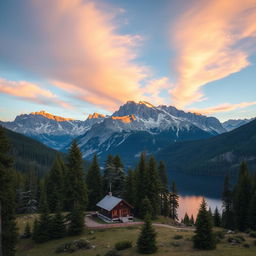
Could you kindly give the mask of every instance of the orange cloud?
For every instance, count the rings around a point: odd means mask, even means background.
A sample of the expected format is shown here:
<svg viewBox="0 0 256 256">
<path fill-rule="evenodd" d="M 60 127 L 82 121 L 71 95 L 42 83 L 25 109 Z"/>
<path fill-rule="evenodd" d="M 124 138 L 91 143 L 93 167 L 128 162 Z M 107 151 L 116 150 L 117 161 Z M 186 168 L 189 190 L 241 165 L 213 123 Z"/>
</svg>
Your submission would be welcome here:
<svg viewBox="0 0 256 256">
<path fill-rule="evenodd" d="M 231 74 L 239 71 L 249 65 L 248 57 L 250 46 L 255 43 L 256 35 L 256 4 L 255 0 L 213 0 L 200 1 L 179 19 L 174 30 L 174 40 L 177 50 L 177 57 L 176 66 L 178 74 L 177 82 L 174 88 L 170 90 L 175 105 L 180 108 L 195 102 L 203 100 L 204 96 L 200 89 L 207 83 L 223 78 Z"/>
<path fill-rule="evenodd" d="M 29 100 L 33 102 L 45 104 L 55 104 L 68 109 L 73 108 L 69 104 L 57 98 L 57 96 L 50 91 L 45 89 L 40 88 L 40 86 L 36 84 L 25 81 L 9 81 L 5 79 L 1 78 L 0 79 L 0 93 L 2 93 L 17 97 L 17 98 L 21 98 Z"/>
<path fill-rule="evenodd" d="M 246 102 L 235 104 L 226 103 L 211 107 L 203 109 L 193 109 L 189 111 L 203 114 L 211 114 L 221 112 L 226 112 L 234 110 L 248 107 L 254 105 L 256 105 L 256 101 L 252 102 Z"/>
<path fill-rule="evenodd" d="M 54 0 L 34 1 L 30 0 L 34 20 L 36 19 L 31 30 L 26 29 L 24 33 L 30 33 L 36 30 L 33 34 L 26 34 L 27 38 L 33 37 L 27 46 L 31 53 L 21 58 L 29 68 L 43 76 L 54 82 L 53 84 L 67 91 L 77 98 L 108 109 L 112 110 L 117 106 L 129 99 L 140 100 L 143 95 L 143 90 L 140 82 L 151 74 L 147 67 L 135 64 L 134 61 L 137 57 L 136 50 L 142 39 L 139 35 L 122 35 L 117 32 L 118 27 L 113 25 L 116 12 L 122 12 L 122 10 L 114 10 L 106 12 L 102 7 L 103 3 L 98 5 L 88 0 Z M 17 54 L 22 55 L 21 50 Z"/>
</svg>

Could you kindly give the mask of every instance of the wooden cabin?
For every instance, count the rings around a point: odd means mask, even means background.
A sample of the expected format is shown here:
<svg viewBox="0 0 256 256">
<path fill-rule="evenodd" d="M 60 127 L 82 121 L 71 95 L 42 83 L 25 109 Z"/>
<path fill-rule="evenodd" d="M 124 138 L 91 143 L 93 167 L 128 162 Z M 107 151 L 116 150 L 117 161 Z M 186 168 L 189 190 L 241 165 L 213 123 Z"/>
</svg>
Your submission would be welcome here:
<svg viewBox="0 0 256 256">
<path fill-rule="evenodd" d="M 99 209 L 97 213 L 99 217 L 105 221 L 110 222 L 115 222 L 119 221 L 124 222 L 128 222 L 133 220 L 133 216 L 132 212 L 133 206 L 132 206 L 124 200 L 120 198 L 114 196 L 113 197 L 111 193 L 110 194 L 105 196 L 102 200 L 97 203 L 97 206 Z"/>
</svg>

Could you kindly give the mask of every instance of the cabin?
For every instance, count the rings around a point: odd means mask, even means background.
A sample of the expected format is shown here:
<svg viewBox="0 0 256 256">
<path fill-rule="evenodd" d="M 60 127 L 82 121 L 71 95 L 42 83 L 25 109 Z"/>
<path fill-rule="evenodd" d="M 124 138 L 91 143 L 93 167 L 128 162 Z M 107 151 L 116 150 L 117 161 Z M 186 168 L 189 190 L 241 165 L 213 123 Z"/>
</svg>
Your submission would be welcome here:
<svg viewBox="0 0 256 256">
<path fill-rule="evenodd" d="M 107 222 L 128 222 L 133 220 L 133 216 L 132 212 L 133 206 L 132 206 L 124 200 L 120 198 L 114 196 L 113 197 L 111 193 L 110 194 L 105 196 L 102 200 L 97 203 L 97 206 L 99 209 L 97 213 L 98 217 L 102 219 Z"/>
</svg>

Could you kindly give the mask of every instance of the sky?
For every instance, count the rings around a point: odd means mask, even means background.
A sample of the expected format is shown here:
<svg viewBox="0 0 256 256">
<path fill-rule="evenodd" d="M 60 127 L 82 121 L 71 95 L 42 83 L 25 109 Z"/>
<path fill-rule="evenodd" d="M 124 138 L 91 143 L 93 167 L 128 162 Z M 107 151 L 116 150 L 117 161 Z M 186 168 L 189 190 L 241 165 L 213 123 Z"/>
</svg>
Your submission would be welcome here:
<svg viewBox="0 0 256 256">
<path fill-rule="evenodd" d="M 222 120 L 256 117 L 256 0 L 139 0 L 22 0 L 0 0 L 0 120 L 12 120 L 19 114 L 43 110 L 53 114 L 76 119 L 85 120 L 90 113 L 97 112 L 109 115 L 128 100 L 147 101 L 155 105 L 172 105 L 180 109 L 216 117 Z"/>
</svg>

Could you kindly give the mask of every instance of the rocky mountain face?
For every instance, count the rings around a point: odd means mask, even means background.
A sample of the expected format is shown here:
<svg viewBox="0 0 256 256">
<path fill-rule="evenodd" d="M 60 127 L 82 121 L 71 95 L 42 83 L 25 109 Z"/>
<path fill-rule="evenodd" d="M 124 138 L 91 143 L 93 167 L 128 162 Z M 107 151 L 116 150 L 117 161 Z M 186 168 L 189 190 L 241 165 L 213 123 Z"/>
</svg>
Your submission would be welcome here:
<svg viewBox="0 0 256 256">
<path fill-rule="evenodd" d="M 222 123 L 222 125 L 227 131 L 231 131 L 254 120 L 256 118 L 252 118 L 250 119 L 231 119 L 226 121 Z"/>
<path fill-rule="evenodd" d="M 84 121 L 74 120 L 56 116 L 47 113 L 43 111 L 20 115 L 12 122 L 0 122 L 0 124 L 9 129 L 36 139 L 52 148 L 63 151 L 67 150 L 72 140 L 76 138 L 81 149 L 84 159 L 91 159 L 92 155 L 97 153 L 100 158 L 105 158 L 107 154 L 118 154 L 122 156 L 125 162 L 130 162 L 143 151 L 150 153 L 155 153 L 171 142 L 187 140 L 192 140 L 210 137 L 222 133 L 226 131 L 221 124 L 218 119 L 193 113 L 188 113 L 177 109 L 171 106 L 154 106 L 147 102 L 142 101 L 138 103 L 129 100 L 110 116 L 106 116 L 95 113 L 91 115 Z"/>
<path fill-rule="evenodd" d="M 137 103 L 130 101 L 120 107 L 118 111 L 114 112 L 112 116 L 105 117 L 103 121 L 96 124 L 82 136 L 78 138 L 78 143 L 82 151 L 84 158 L 89 159 L 96 153 L 103 159 L 109 154 L 119 154 L 126 163 L 131 163 L 141 152 L 146 151 L 153 154 L 169 143 L 173 141 L 191 140 L 210 137 L 225 132 L 225 130 L 217 119 L 213 117 L 209 117 L 177 110 L 175 107 L 161 106 L 156 107 L 146 102 L 141 102 Z"/>
<path fill-rule="evenodd" d="M 72 140 L 78 136 L 84 134 L 88 130 L 96 123 L 101 121 L 103 117 L 96 118 L 96 114 L 85 121 L 74 120 L 69 118 L 65 118 L 57 116 L 52 115 L 43 111 L 38 112 L 34 112 L 29 114 L 24 114 L 17 116 L 13 122 L 0 122 L 0 124 L 6 128 L 11 130 L 25 135 L 35 139 L 54 149 L 59 150 L 66 146 L 70 144 Z"/>
</svg>

